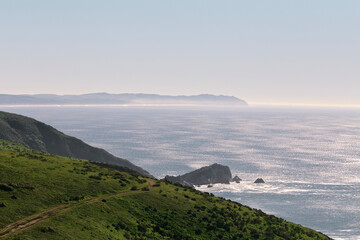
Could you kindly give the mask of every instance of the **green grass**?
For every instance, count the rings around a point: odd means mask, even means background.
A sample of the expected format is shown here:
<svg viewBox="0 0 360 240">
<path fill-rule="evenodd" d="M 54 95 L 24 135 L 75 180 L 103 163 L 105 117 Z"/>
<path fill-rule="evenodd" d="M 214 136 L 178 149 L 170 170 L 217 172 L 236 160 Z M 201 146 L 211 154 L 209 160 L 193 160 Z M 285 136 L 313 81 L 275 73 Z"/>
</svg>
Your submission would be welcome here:
<svg viewBox="0 0 360 240">
<path fill-rule="evenodd" d="M 6 142 L 1 140 L 0 145 L 3 150 L 0 151 L 0 187 L 5 186 L 9 188 L 7 191 L 0 190 L 0 204 L 3 203 L 6 207 L 0 208 L 0 229 L 12 222 L 30 215 L 64 203 L 71 202 L 82 199 L 86 199 L 102 195 L 128 190 L 133 186 L 141 186 L 145 184 L 139 183 L 136 177 L 126 173 L 107 168 L 103 168 L 96 165 L 92 164 L 85 160 L 78 160 L 34 152 L 19 145 L 15 144 L 10 144 L 6 148 Z"/>
<path fill-rule="evenodd" d="M 92 164 L 87 161 L 71 159 L 33 152 L 20 146 L 0 141 L 0 182 L 5 190 L 0 190 L 0 204 L 4 203 L 7 207 L 0 207 L 0 229 L 12 222 L 27 216 L 64 203 L 75 202 L 77 197 L 86 199 L 128 190 L 135 186 L 142 190 L 125 195 L 113 197 L 89 204 L 83 204 L 66 212 L 48 219 L 25 230 L 7 236 L 2 239 L 138 239 L 290 239 L 330 239 L 324 235 L 315 231 L 283 220 L 274 216 L 265 214 L 261 211 L 252 209 L 238 203 L 215 197 L 211 194 L 201 192 L 162 181 L 148 191 L 136 176 Z M 11 197 L 16 196 L 17 200 Z"/>
</svg>

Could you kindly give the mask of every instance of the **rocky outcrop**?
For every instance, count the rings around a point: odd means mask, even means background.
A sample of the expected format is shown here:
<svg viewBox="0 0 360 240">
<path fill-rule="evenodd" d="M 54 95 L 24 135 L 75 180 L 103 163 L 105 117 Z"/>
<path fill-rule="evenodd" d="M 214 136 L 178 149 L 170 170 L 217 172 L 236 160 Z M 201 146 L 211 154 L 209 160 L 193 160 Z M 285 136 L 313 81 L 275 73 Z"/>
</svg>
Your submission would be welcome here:
<svg viewBox="0 0 360 240">
<path fill-rule="evenodd" d="M 178 183 L 184 186 L 194 187 L 192 186 L 194 185 L 182 179 L 181 178 L 179 175 L 178 177 L 166 175 L 165 177 L 165 181 L 166 180 L 173 183 Z"/>
<path fill-rule="evenodd" d="M 232 178 L 230 167 L 214 163 L 213 165 L 204 167 L 201 168 L 183 175 L 175 177 L 173 176 L 166 176 L 165 179 L 171 182 L 178 183 L 188 186 L 191 185 L 209 185 L 217 183 L 221 183 L 228 184 Z"/>
<path fill-rule="evenodd" d="M 38 121 L 34 119 L 19 115 L 0 111 L 0 139 L 2 139 L 21 144 L 32 149 L 62 156 L 83 159 L 115 165 L 130 169 L 144 176 L 152 177 L 147 171 L 129 162 L 128 160 L 116 157 L 102 149 L 93 147 L 74 137 L 67 135 L 44 123 Z"/>
<path fill-rule="evenodd" d="M 242 181 L 242 179 L 240 179 L 237 175 L 235 177 L 231 179 L 231 182 L 241 183 L 239 182 Z"/>
<path fill-rule="evenodd" d="M 265 183 L 265 181 L 261 178 L 257 178 L 254 183 Z"/>
</svg>

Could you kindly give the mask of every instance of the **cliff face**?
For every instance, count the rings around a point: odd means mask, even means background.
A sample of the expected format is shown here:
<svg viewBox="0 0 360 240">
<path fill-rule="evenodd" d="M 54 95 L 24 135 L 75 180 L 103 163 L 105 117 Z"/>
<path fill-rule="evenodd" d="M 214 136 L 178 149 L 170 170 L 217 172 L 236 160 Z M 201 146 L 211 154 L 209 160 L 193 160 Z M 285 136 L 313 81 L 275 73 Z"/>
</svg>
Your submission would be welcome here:
<svg viewBox="0 0 360 240">
<path fill-rule="evenodd" d="M 148 172 L 141 168 L 124 159 L 116 157 L 102 149 L 93 147 L 74 137 L 69 136 L 61 132 L 50 126 L 31 118 L 25 117 L 23 116 L 0 111 L 0 139 L 2 139 L 18 143 L 30 148 L 40 151 L 67 157 L 79 158 L 94 161 L 102 162 L 128 168 L 137 172 L 145 176 L 151 176 Z"/>
<path fill-rule="evenodd" d="M 231 172 L 228 166 L 224 166 L 219 164 L 212 164 L 214 165 L 204 167 L 177 177 L 169 176 L 164 177 L 169 181 L 179 183 L 183 185 L 200 185 L 220 183 L 224 183 L 228 184 L 229 182 L 232 178 Z"/>
</svg>

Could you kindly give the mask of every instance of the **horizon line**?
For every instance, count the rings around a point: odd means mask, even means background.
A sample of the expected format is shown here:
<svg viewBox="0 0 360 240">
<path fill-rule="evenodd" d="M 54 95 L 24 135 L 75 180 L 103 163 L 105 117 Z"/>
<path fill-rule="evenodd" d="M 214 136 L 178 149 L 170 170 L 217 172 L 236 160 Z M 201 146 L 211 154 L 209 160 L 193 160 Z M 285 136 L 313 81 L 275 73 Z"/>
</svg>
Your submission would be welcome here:
<svg viewBox="0 0 360 240">
<path fill-rule="evenodd" d="M 262 107 L 260 106 L 269 107 L 310 107 L 333 108 L 360 108 L 360 105 L 338 104 L 319 104 L 297 103 L 275 103 L 253 102 L 248 102 L 247 106 L 215 105 L 210 105 L 188 104 L 130 104 L 0 104 L 0 107 L 10 108 L 27 107 L 218 107 L 234 107 L 238 108 L 254 107 Z"/>
<path fill-rule="evenodd" d="M 246 102 L 251 106 L 272 106 L 291 107 L 325 107 L 344 108 L 360 108 L 360 104 L 332 104 L 312 103 L 304 103 L 284 102 Z"/>
</svg>

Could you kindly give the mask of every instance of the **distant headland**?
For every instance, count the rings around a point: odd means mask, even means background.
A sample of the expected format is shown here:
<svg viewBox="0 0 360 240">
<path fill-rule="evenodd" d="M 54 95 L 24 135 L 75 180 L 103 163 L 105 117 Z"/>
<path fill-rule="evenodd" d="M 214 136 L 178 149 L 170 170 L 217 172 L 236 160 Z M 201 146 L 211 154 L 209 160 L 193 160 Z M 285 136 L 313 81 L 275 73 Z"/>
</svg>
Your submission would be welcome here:
<svg viewBox="0 0 360 240">
<path fill-rule="evenodd" d="M 211 106 L 247 106 L 248 104 L 243 100 L 233 96 L 215 95 L 206 94 L 187 96 L 182 95 L 180 96 L 160 95 L 154 94 L 132 93 L 113 94 L 105 93 L 89 93 L 91 94 L 73 95 L 38 94 L 32 95 L 18 95 L 0 94 L 0 105 L 161 105 L 178 105 Z"/>
</svg>

